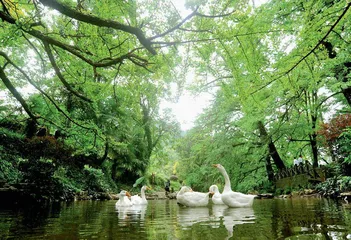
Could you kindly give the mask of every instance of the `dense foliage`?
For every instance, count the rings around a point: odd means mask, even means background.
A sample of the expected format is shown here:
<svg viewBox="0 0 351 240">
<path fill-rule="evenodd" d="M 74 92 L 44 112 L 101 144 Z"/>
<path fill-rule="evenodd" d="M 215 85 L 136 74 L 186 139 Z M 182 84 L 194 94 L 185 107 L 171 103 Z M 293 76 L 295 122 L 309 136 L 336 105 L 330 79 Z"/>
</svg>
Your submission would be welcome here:
<svg viewBox="0 0 351 240">
<path fill-rule="evenodd" d="M 351 86 L 350 82 L 351 64 L 350 3 L 338 0 L 330 1 L 272 0 L 258 6 L 256 1 L 186 1 L 183 8 L 177 7 L 172 1 L 54 0 L 1 0 L 0 16 L 0 87 L 2 91 L 0 101 L 1 116 L 0 179 L 9 183 L 22 182 L 46 185 L 36 194 L 55 198 L 62 194 L 68 197 L 79 191 L 117 191 L 123 186 L 135 186 L 146 183 L 162 188 L 165 181 L 171 178 L 173 187 L 177 188 L 182 184 L 190 185 L 197 190 L 205 191 L 214 183 L 223 186 L 222 176 L 210 165 L 217 163 L 224 165 L 231 177 L 232 187 L 238 191 L 265 190 L 273 189 L 273 181 L 276 173 L 292 165 L 293 159 L 301 155 L 314 166 L 334 163 L 346 170 L 334 174 L 350 175 L 350 127 Z M 160 108 L 163 101 L 175 101 L 186 89 L 197 94 L 205 92 L 213 94 L 213 100 L 198 118 L 193 129 L 181 133 L 180 126 L 170 109 Z"/>
<path fill-rule="evenodd" d="M 206 26 L 208 30 L 201 33 L 209 39 L 216 39 L 210 47 L 196 48 L 192 53 L 195 59 L 202 59 L 202 68 L 197 68 L 199 76 L 204 68 L 208 69 L 206 76 L 200 79 L 197 90 L 205 89 L 215 95 L 214 101 L 199 118 L 195 127 L 184 139 L 183 156 L 180 164 L 185 166 L 182 172 L 189 184 L 200 184 L 203 191 L 213 182 L 223 184 L 220 174 L 213 173 L 209 166 L 216 162 L 222 163 L 229 171 L 234 189 L 245 192 L 254 189 L 271 190 L 275 173 L 293 165 L 293 160 L 300 155 L 316 168 L 321 164 L 336 164 L 341 171 L 332 171 L 337 175 L 350 175 L 347 165 L 349 161 L 349 143 L 350 81 L 350 32 L 346 29 L 350 24 L 350 4 L 343 1 L 297 1 L 270 1 L 259 7 L 235 3 L 226 9 L 234 11 L 229 17 L 224 17 L 219 21 L 213 18 L 209 19 Z M 213 9 L 215 5 L 211 2 L 207 2 L 208 9 Z M 204 29 L 203 23 L 196 23 L 197 28 Z"/>
</svg>

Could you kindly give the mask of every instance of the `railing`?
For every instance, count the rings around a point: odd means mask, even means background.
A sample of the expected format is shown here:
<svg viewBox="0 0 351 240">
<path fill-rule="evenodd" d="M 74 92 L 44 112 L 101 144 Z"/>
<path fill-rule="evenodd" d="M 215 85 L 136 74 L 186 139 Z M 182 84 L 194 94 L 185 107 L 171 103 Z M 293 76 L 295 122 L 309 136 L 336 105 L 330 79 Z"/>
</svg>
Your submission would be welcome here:
<svg viewBox="0 0 351 240">
<path fill-rule="evenodd" d="M 283 169 L 278 172 L 274 175 L 274 180 L 276 181 L 284 178 L 293 177 L 298 175 L 303 174 L 307 175 L 310 180 L 313 181 L 319 181 L 321 182 L 325 180 L 325 172 L 323 168 L 324 167 L 319 167 L 315 168 L 308 162 L 303 163 L 298 164 L 300 165 L 295 165 L 291 167 Z"/>
</svg>

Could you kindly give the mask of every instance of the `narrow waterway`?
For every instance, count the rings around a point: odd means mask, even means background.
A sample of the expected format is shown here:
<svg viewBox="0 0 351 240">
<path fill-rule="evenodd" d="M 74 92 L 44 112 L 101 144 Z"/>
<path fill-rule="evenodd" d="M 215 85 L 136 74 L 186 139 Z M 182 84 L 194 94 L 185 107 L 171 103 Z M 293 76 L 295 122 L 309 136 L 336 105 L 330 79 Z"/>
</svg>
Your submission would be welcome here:
<svg viewBox="0 0 351 240">
<path fill-rule="evenodd" d="M 346 239 L 351 239 L 351 205 L 325 199 L 308 199 L 271 199 L 263 200 L 255 199 L 253 208 L 230 208 L 212 205 L 201 208 L 186 208 L 178 206 L 175 200 L 150 200 L 148 206 L 115 209 L 115 201 L 82 201 L 67 203 L 59 203 L 48 206 L 38 205 L 24 208 L 1 206 L 0 211 L 0 239 L 43 239 L 47 240 L 80 239 L 159 239 L 212 239 Z"/>
</svg>

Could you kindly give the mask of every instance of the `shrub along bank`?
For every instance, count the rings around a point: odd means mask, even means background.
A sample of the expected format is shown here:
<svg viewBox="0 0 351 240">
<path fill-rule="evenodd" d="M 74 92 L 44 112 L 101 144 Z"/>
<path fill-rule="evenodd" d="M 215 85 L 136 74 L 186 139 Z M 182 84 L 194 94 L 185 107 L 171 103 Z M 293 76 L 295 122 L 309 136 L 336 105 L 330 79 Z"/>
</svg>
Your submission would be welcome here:
<svg viewBox="0 0 351 240">
<path fill-rule="evenodd" d="M 25 138 L 25 136 L 15 131 L 12 131 L 6 128 L 0 128 L 0 177 L 1 199 L 11 201 L 21 201 L 21 199 L 47 200 L 51 201 L 64 200 L 70 200 L 76 197 L 87 198 L 108 198 L 108 193 L 113 192 L 117 192 L 118 188 L 117 184 L 110 178 L 108 167 L 103 164 L 99 167 L 89 164 L 97 161 L 97 156 L 93 154 L 88 155 L 84 154 L 74 155 L 74 149 L 67 147 L 62 139 L 58 139 L 53 136 L 35 136 L 31 138 Z"/>
</svg>

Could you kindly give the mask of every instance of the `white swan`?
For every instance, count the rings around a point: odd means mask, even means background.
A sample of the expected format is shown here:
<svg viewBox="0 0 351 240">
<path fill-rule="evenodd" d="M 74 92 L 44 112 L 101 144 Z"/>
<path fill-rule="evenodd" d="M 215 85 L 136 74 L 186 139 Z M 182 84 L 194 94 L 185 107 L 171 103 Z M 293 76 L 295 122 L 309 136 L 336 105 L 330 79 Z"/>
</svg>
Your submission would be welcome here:
<svg viewBox="0 0 351 240">
<path fill-rule="evenodd" d="M 131 201 L 133 205 L 144 205 L 148 204 L 147 200 L 145 196 L 145 190 L 150 190 L 152 189 L 147 186 L 143 186 L 141 189 L 141 197 L 137 195 L 133 195 L 131 198 Z"/>
<path fill-rule="evenodd" d="M 125 207 L 132 206 L 132 204 L 128 197 L 131 197 L 130 193 L 124 190 L 122 190 L 119 194 L 119 199 L 116 203 L 115 206 L 118 207 Z"/>
<path fill-rule="evenodd" d="M 253 205 L 253 201 L 256 196 L 257 195 L 249 195 L 238 192 L 235 192 L 231 190 L 231 183 L 228 175 L 224 167 L 220 164 L 214 164 L 213 166 L 219 170 L 222 174 L 223 175 L 225 180 L 225 184 L 224 189 L 222 193 L 222 201 L 229 207 L 250 207 Z"/>
<path fill-rule="evenodd" d="M 177 194 L 176 198 L 178 203 L 185 206 L 190 207 L 200 207 L 207 206 L 209 201 L 209 192 L 207 193 L 196 192 L 192 191 L 192 189 L 186 186 L 183 186 Z"/>
<path fill-rule="evenodd" d="M 213 192 L 212 199 L 213 204 L 218 205 L 222 204 L 222 205 L 224 204 L 221 198 L 222 197 L 221 193 L 220 193 L 217 185 L 211 185 L 209 189 L 209 190 L 212 194 Z"/>
</svg>

